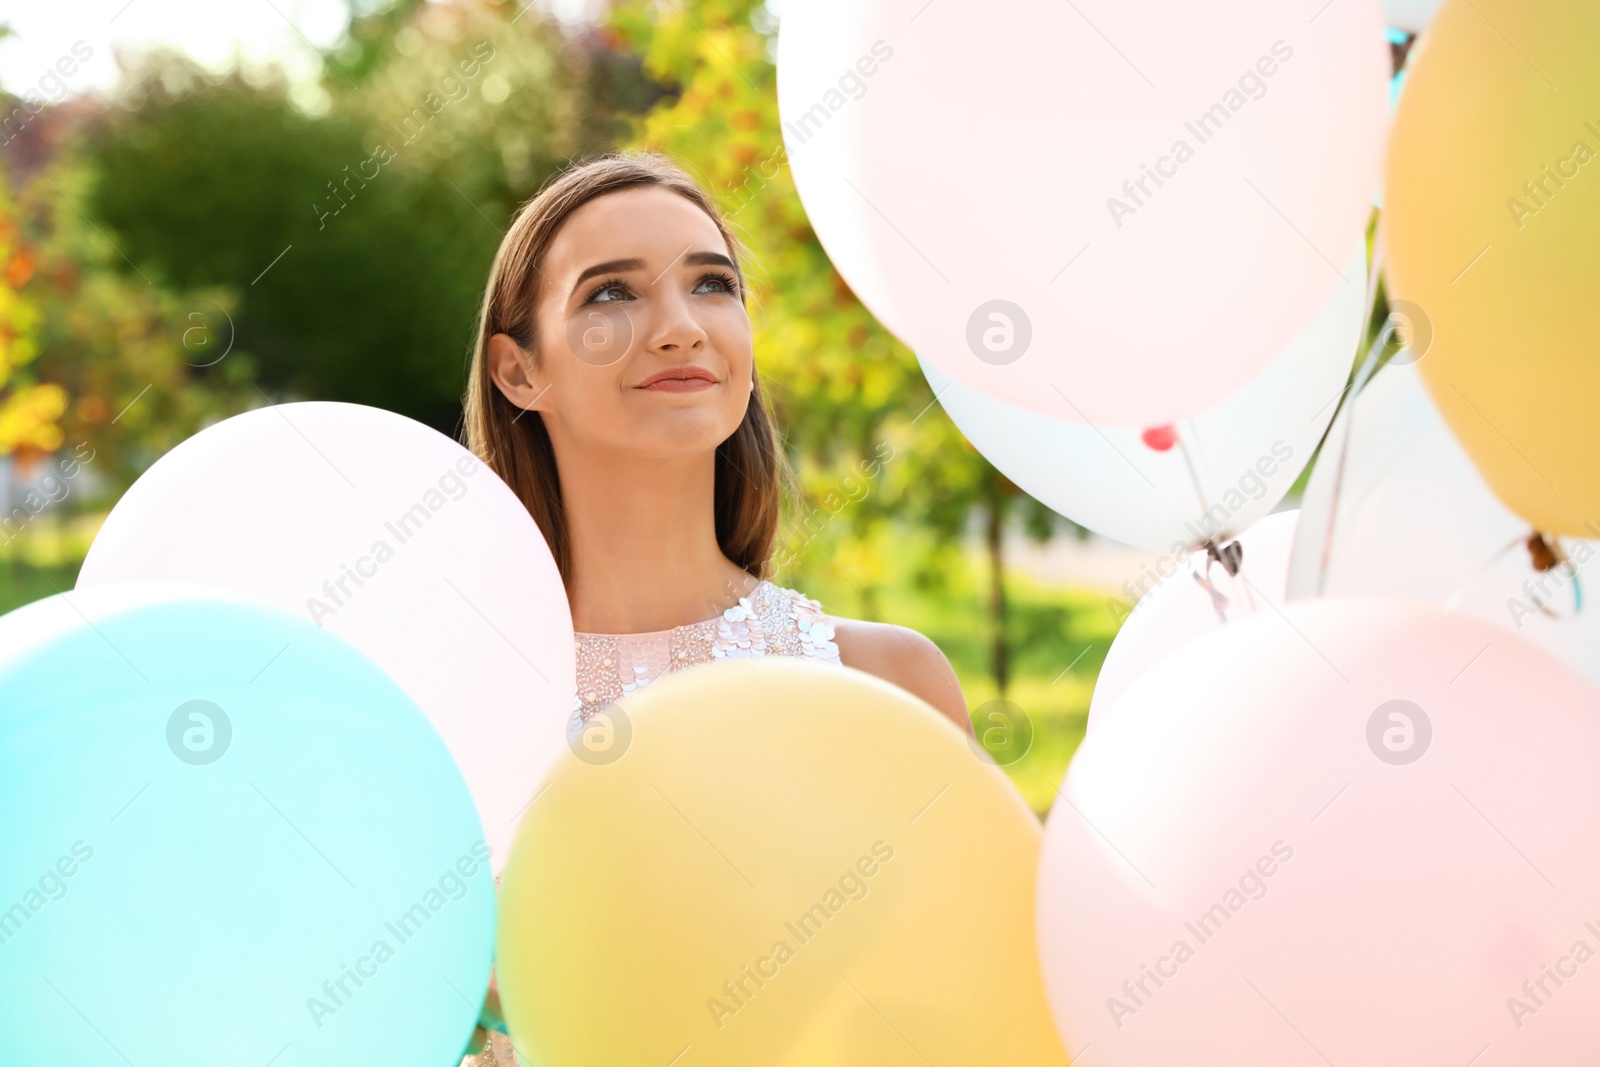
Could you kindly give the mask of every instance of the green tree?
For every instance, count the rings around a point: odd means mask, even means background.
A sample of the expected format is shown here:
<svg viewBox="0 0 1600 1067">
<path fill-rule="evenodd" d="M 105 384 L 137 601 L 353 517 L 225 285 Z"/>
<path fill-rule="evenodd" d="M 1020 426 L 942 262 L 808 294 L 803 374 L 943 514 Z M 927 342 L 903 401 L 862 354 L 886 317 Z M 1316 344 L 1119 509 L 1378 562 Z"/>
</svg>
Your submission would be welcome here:
<svg viewBox="0 0 1600 1067">
<path fill-rule="evenodd" d="M 37 251 L 25 238 L 18 219 L 17 207 L 7 188 L 4 171 L 0 169 L 0 455 L 21 455 L 24 459 L 56 449 L 62 441 L 58 421 L 66 406 L 65 392 L 57 385 L 37 380 L 33 365 L 39 353 L 38 333 L 41 318 L 39 307 L 23 289 L 37 272 Z"/>
<path fill-rule="evenodd" d="M 151 55 L 96 132 L 90 147 L 99 177 L 88 206 L 145 275 L 179 290 L 210 289 L 232 294 L 238 343 L 255 357 L 265 389 L 306 397 L 357 402 L 393 409 L 453 434 L 457 426 L 467 352 L 483 280 L 510 213 L 568 158 L 603 145 L 614 119 L 584 89 L 614 82 L 534 9 L 515 19 L 511 5 L 459 0 L 440 4 L 402 3 L 356 19 L 348 43 L 330 53 L 321 86 L 328 103 L 318 114 L 304 109 L 285 83 L 255 74 L 213 78 L 176 55 Z"/>
<path fill-rule="evenodd" d="M 259 403 L 251 358 L 237 346 L 226 327 L 226 293 L 175 292 L 129 270 L 117 247 L 80 212 L 91 179 L 84 161 L 69 149 L 53 155 L 20 182 L 17 194 L 22 226 L 35 247 L 34 267 L 22 292 L 40 310 L 34 373 L 60 395 L 60 408 L 48 450 L 65 449 L 80 457 L 92 454 L 91 467 L 112 492 L 129 483 L 161 455 L 208 423 Z M 69 124 L 46 122 L 52 133 Z"/>
</svg>

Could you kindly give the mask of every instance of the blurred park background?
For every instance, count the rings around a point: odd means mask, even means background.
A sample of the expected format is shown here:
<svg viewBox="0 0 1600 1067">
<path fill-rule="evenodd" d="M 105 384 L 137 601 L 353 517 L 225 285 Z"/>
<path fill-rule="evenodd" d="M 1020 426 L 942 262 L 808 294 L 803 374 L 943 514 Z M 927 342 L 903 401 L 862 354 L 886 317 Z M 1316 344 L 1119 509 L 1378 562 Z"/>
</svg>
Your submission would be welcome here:
<svg viewBox="0 0 1600 1067">
<path fill-rule="evenodd" d="M 514 211 L 567 161 L 616 147 L 658 149 L 676 158 L 712 191 L 749 247 L 757 355 L 803 492 L 788 508 L 777 576 L 839 614 L 904 623 L 930 634 L 954 662 L 981 733 L 998 698 L 1022 708 L 1035 732 L 1026 756 L 1007 768 L 1034 809 L 1045 811 L 1083 732 L 1092 685 L 1146 556 L 1085 534 L 1020 491 L 965 442 L 936 402 L 913 357 L 852 296 L 813 235 L 791 182 L 779 129 L 773 60 L 779 5 L 758 0 L 626 0 L 605 4 L 442 0 L 252 0 L 185 7 L 161 0 L 0 8 L 0 267 L 0 612 L 70 587 L 97 525 L 125 487 L 166 450 L 211 422 L 265 403 L 319 398 L 388 407 L 455 436 L 476 304 L 493 252 Z"/>
</svg>

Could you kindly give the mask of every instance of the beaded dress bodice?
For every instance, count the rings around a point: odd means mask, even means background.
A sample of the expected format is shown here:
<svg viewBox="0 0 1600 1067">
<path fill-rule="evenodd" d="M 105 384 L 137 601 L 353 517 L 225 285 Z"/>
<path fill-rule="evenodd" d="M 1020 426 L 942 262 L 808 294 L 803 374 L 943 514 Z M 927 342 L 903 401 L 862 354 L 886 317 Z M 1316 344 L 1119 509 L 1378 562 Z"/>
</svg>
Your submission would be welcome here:
<svg viewBox="0 0 1600 1067">
<path fill-rule="evenodd" d="M 832 620 L 822 612 L 820 604 L 795 591 L 763 580 L 746 596 L 714 618 L 661 631 L 619 635 L 576 633 L 578 687 L 573 713 L 586 720 L 592 713 L 672 671 L 718 660 L 775 655 L 802 656 L 824 662 L 840 662 Z"/>
</svg>

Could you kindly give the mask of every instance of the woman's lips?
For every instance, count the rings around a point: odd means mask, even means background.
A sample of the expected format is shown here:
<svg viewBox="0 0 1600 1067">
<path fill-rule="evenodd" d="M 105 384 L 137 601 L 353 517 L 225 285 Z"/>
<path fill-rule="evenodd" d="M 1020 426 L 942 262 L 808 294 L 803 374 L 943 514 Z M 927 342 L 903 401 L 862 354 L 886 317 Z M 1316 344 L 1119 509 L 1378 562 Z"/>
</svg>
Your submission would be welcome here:
<svg viewBox="0 0 1600 1067">
<path fill-rule="evenodd" d="M 642 387 L 647 390 L 674 393 L 682 393 L 700 391 L 712 387 L 716 382 L 703 378 L 670 378 L 662 379 Z"/>
<path fill-rule="evenodd" d="M 715 376 L 706 369 L 691 365 L 686 365 L 667 369 L 648 377 L 637 387 L 644 389 L 656 391 L 678 393 L 700 391 L 716 384 Z"/>
</svg>

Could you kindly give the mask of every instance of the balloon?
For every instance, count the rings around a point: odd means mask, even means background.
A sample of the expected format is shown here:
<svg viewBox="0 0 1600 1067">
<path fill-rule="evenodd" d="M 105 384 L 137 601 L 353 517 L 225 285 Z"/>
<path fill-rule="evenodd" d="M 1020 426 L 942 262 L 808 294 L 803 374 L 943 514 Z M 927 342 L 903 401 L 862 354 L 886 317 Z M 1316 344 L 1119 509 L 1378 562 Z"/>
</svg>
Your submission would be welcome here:
<svg viewBox="0 0 1600 1067">
<path fill-rule="evenodd" d="M 1419 365 L 1434 401 L 1500 501 L 1544 533 L 1587 537 L 1586 523 L 1600 520 L 1600 450 L 1593 441 L 1596 409 L 1600 409 L 1600 362 L 1593 342 L 1600 325 L 1600 200 L 1600 133 L 1600 5 L 1538 0 L 1454 0 L 1443 5 L 1414 57 L 1397 113 L 1386 180 L 1390 292 L 1431 319 L 1436 342 Z"/>
<path fill-rule="evenodd" d="M 927 5 L 926 0 L 815 0 L 785 7 L 778 40 L 777 86 L 787 157 L 811 224 L 851 289 L 900 339 L 951 377 L 1005 402 L 1081 423 L 1143 428 L 1205 411 L 1236 392 L 1281 356 L 1332 295 L 1369 219 L 1385 139 L 1390 61 L 1376 0 L 1339 3 L 1315 12 L 1268 0 L 1128 5 L 1105 0 L 1043 5 L 1027 0 Z"/>
<path fill-rule="evenodd" d="M 487 987 L 496 907 L 487 848 L 469 791 L 440 739 L 408 696 L 367 659 L 338 638 L 282 611 L 176 587 L 132 583 L 54 596 L 0 617 L 0 810 L 7 812 L 0 873 L 0 1062 L 104 1067 L 290 1063 L 315 1067 L 362 1062 L 433 1067 L 461 1054 Z"/>
<path fill-rule="evenodd" d="M 1405 82 L 1407 71 L 1402 70 L 1394 76 L 1391 83 L 1390 100 L 1392 108 L 1396 106 Z M 1377 198 L 1377 205 L 1380 209 L 1383 207 L 1380 189 L 1380 194 Z"/>
<path fill-rule="evenodd" d="M 1088 717 L 1090 730 L 1103 721 L 1126 690 L 1164 658 L 1201 636 L 1237 620 L 1280 610 L 1286 599 L 1286 582 L 1291 550 L 1299 512 L 1292 510 L 1267 516 L 1238 536 L 1243 556 L 1236 575 L 1230 575 L 1220 563 L 1209 559 L 1204 551 L 1193 553 L 1162 575 L 1153 575 L 1157 582 L 1142 595 L 1114 638 L 1094 685 Z M 1199 581 L 1203 576 L 1223 599 L 1220 604 Z"/>
<path fill-rule="evenodd" d="M 1440 0 L 1384 0 L 1383 6 L 1386 19 L 1390 26 L 1413 33 L 1419 33 L 1426 28 L 1440 4 Z"/>
<path fill-rule="evenodd" d="M 1366 322 L 1364 253 L 1347 267 L 1346 279 L 1319 316 L 1284 356 L 1235 395 L 1173 428 L 1173 442 L 1158 439 L 1153 448 L 1138 429 L 1099 428 L 1040 415 L 996 400 L 943 374 L 934 362 L 924 359 L 921 366 L 942 405 L 974 447 L 1019 487 L 1071 520 L 1100 534 L 1152 551 L 1182 552 L 1198 544 L 1235 535 L 1271 511 L 1291 488 L 1333 417 Z"/>
<path fill-rule="evenodd" d="M 1048 821 L 1039 882 L 1039 938 L 1047 990 L 1069 1049 L 1103 1066 L 1365 1063 L 1375 1067 L 1480 1061 L 1542 1067 L 1580 1063 L 1600 1052 L 1600 982 L 1588 980 L 1600 939 L 1600 855 L 1589 845 L 1600 831 L 1600 693 L 1547 653 L 1482 621 L 1402 602 L 1331 599 L 1299 603 L 1225 627 L 1180 649 L 1128 690 L 1111 716 L 1086 736 Z"/>
<path fill-rule="evenodd" d="M 1499 503 L 1443 423 L 1413 365 L 1388 364 L 1356 395 L 1338 419 L 1304 492 L 1289 587 L 1291 597 L 1385 595 L 1430 602 L 1503 626 L 1542 646 L 1600 685 L 1600 606 L 1591 599 L 1600 591 L 1600 540 L 1561 542 L 1567 562 L 1544 572 L 1536 570 L 1526 541 L 1531 531 L 1525 523 Z"/>
<path fill-rule="evenodd" d="M 527 1062 L 584 1065 L 687 1062 L 715 1065 L 926 1067 L 924 1056 L 944 1065 L 1066 1064 L 1039 982 L 1031 915 L 1040 827 L 1004 774 L 947 721 L 905 691 L 851 669 L 765 658 L 670 675 L 590 721 L 583 740 L 558 762 L 523 822 L 501 885 L 498 982 L 512 1037 Z"/>
<path fill-rule="evenodd" d="M 498 869 L 504 862 L 519 813 L 562 746 L 575 692 L 575 653 L 570 613 L 562 582 L 543 538 L 525 508 L 505 484 L 457 443 L 401 415 L 356 405 L 314 402 L 253 410 L 210 427 L 173 449 L 140 478 L 114 507 L 88 553 L 77 583 L 82 590 L 130 580 L 184 581 L 221 587 L 304 616 L 367 654 L 411 695 L 444 738 L 473 792 Z"/>
</svg>

